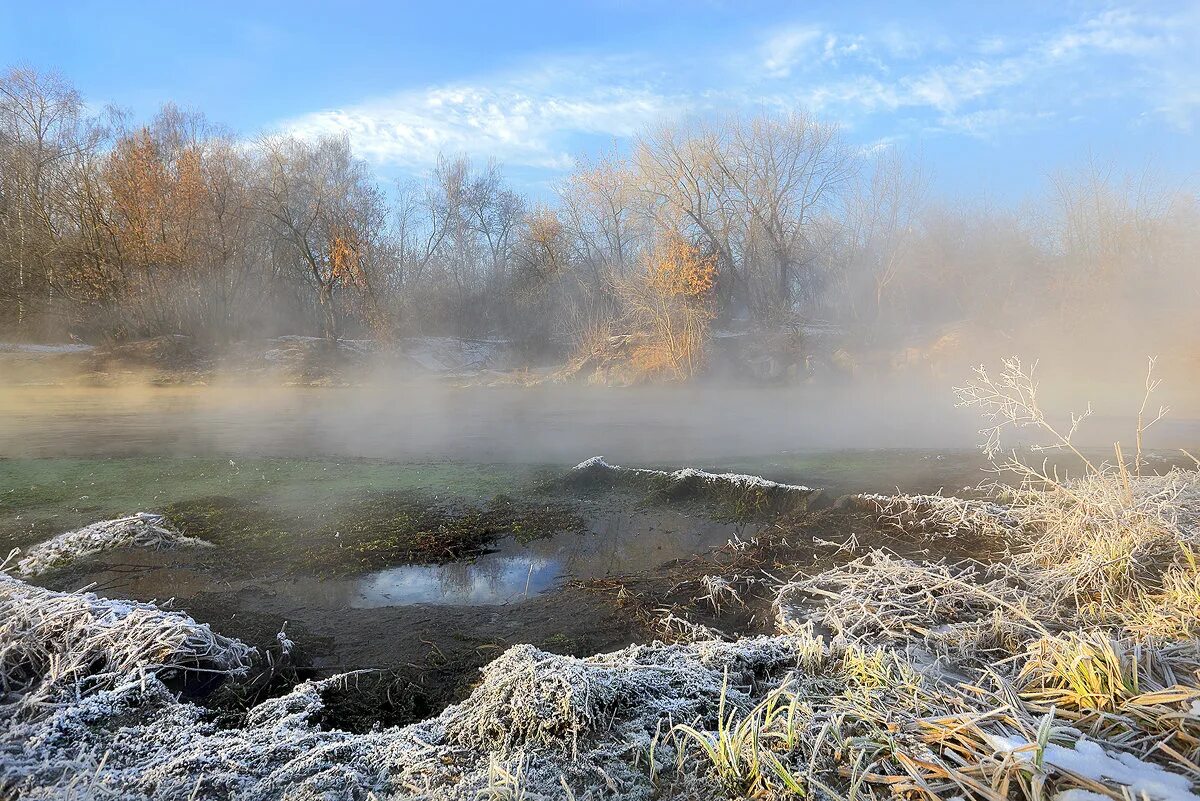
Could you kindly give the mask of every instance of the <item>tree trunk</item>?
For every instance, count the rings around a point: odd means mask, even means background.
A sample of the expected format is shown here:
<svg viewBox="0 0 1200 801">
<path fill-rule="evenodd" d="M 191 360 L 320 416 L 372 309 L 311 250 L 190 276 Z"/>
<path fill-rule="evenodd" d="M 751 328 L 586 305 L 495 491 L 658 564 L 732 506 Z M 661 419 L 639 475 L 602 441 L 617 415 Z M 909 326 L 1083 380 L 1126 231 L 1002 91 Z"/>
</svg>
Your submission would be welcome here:
<svg viewBox="0 0 1200 801">
<path fill-rule="evenodd" d="M 337 342 L 337 323 L 333 295 L 333 283 L 321 283 L 319 290 L 319 303 L 322 315 L 322 336 L 331 344 Z"/>
</svg>

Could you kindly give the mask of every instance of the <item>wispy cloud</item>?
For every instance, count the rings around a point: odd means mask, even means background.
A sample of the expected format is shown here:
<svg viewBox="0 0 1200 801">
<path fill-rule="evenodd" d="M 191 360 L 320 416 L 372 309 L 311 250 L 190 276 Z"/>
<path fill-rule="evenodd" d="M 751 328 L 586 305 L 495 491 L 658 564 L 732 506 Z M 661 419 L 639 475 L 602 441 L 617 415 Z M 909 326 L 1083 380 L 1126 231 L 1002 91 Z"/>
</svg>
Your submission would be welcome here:
<svg viewBox="0 0 1200 801">
<path fill-rule="evenodd" d="M 825 35 L 818 26 L 802 26 L 784 30 L 770 36 L 762 46 L 762 65 L 769 76 L 781 78 L 789 76 L 799 61 L 809 53 L 817 51 Z"/>
<path fill-rule="evenodd" d="M 434 163 L 440 153 L 463 154 L 479 158 L 495 158 L 516 166 L 561 169 L 572 164 L 573 139 L 581 135 L 628 137 L 647 124 L 686 105 L 633 80 L 622 83 L 579 66 L 556 65 L 487 79 L 411 90 L 347 106 L 314 112 L 283 122 L 281 129 L 302 136 L 347 135 L 358 154 L 378 164 L 418 168 Z"/>
<path fill-rule="evenodd" d="M 589 137 L 624 139 L 665 116 L 714 110 L 737 110 L 751 106 L 804 107 L 851 125 L 872 122 L 875 136 L 914 131 L 985 138 L 1035 129 L 1080 116 L 1087 102 L 1125 117 L 1129 126 L 1152 118 L 1185 131 L 1200 117 L 1200 68 L 1193 44 L 1200 39 L 1200 12 L 1155 15 L 1111 8 L 1071 24 L 1035 33 L 1004 31 L 973 40 L 948 41 L 944 32 L 922 33 L 893 26 L 853 31 L 808 23 L 772 29 L 730 55 L 729 42 L 689 43 L 688 48 L 602 57 L 568 56 L 546 59 L 539 64 L 473 79 L 399 91 L 392 95 L 309 113 L 284 122 L 281 128 L 301 135 L 348 134 L 357 152 L 377 164 L 422 170 L 443 153 L 459 153 L 552 172 L 568 167 Z"/>
<path fill-rule="evenodd" d="M 1138 114 L 1153 115 L 1181 129 L 1188 129 L 1200 110 L 1200 62 L 1194 44 L 1200 40 L 1200 13 L 1158 16 L 1121 9 L 1109 9 L 1073 25 L 1024 37 L 992 35 L 951 49 L 891 33 L 858 35 L 855 64 L 814 74 L 811 70 L 793 96 L 820 111 L 852 120 L 867 114 L 895 113 L 926 118 L 926 129 L 985 137 L 1001 130 L 1015 132 L 1047 123 L 1062 109 L 1087 101 L 1121 103 L 1140 110 L 1129 117 L 1131 124 Z M 764 61 L 762 79 L 779 85 L 787 83 L 788 74 Z M 815 41 L 810 41 L 808 55 L 814 55 Z"/>
<path fill-rule="evenodd" d="M 831 32 L 813 24 L 786 28 L 770 35 L 760 47 L 761 65 L 767 76 L 774 78 L 787 78 L 806 67 L 817 65 L 837 65 L 842 59 L 863 54 L 863 39 L 860 35 Z"/>
</svg>

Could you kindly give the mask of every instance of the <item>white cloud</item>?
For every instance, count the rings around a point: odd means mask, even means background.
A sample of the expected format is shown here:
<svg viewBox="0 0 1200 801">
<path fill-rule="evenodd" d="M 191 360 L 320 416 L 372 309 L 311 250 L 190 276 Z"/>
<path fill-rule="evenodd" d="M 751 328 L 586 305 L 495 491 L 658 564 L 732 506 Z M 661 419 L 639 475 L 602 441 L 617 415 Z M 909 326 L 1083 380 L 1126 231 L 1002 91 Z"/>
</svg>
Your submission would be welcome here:
<svg viewBox="0 0 1200 801">
<path fill-rule="evenodd" d="M 1158 52 L 1172 44 L 1171 21 L 1163 18 L 1137 14 L 1125 9 L 1110 9 L 1083 23 L 1066 30 L 1051 38 L 1046 45 L 1046 53 L 1053 58 L 1064 58 L 1086 51 L 1096 51 L 1128 55 L 1142 55 Z"/>
<path fill-rule="evenodd" d="M 819 65 L 837 65 L 843 58 L 865 56 L 863 36 L 833 33 L 816 26 L 794 26 L 774 33 L 760 46 L 761 70 L 767 77 L 775 79 L 787 79 L 798 69 Z"/>
<path fill-rule="evenodd" d="M 1079 113 L 1088 104 L 1105 103 L 1128 112 L 1130 122 L 1162 121 L 1186 131 L 1200 114 L 1200 67 L 1192 45 L 1200 39 L 1200 13 L 1157 16 L 1113 8 L 1071 25 L 1034 34 L 997 33 L 974 41 L 946 41 L 944 34 L 896 28 L 841 30 L 803 24 L 774 29 L 733 55 L 725 41 L 648 55 L 552 58 L 535 67 L 463 81 L 405 90 L 385 97 L 310 113 L 285 122 L 281 128 L 301 135 L 348 134 L 357 153 L 377 164 L 420 170 L 434 163 L 440 153 L 468 155 L 552 172 L 570 166 L 585 137 L 626 138 L 662 117 L 707 110 L 736 111 L 763 105 L 786 110 L 800 105 L 852 127 L 863 120 L 889 115 L 895 131 L 926 131 L 979 137 L 1024 130 Z"/>
<path fill-rule="evenodd" d="M 786 29 L 770 36 L 762 47 L 763 67 L 769 76 L 777 78 L 787 78 L 804 56 L 819 52 L 818 44 L 823 38 L 822 30 L 815 26 L 799 26 Z"/>
<path fill-rule="evenodd" d="M 903 41 L 907 48 L 898 51 L 895 36 L 887 32 L 858 36 L 857 71 L 840 69 L 820 80 L 806 74 L 805 86 L 796 95 L 814 108 L 843 118 L 907 110 L 910 114 L 933 113 L 927 122 L 933 130 L 986 137 L 996 130 L 1019 130 L 1043 123 L 1064 108 L 1087 101 L 1124 102 L 1132 109 L 1155 116 L 1187 131 L 1200 110 L 1200 58 L 1194 45 L 1200 38 L 1200 13 L 1158 16 L 1111 8 L 1077 24 L 1026 38 L 992 35 L 971 45 L 952 48 L 919 45 L 914 37 Z M 925 58 L 912 60 L 918 50 Z"/>
<path fill-rule="evenodd" d="M 495 79 L 410 90 L 387 97 L 334 109 L 313 112 L 282 123 L 281 129 L 300 136 L 347 135 L 357 154 L 377 164 L 417 168 L 433 164 L 441 153 L 462 154 L 481 159 L 496 158 L 510 165 L 555 169 L 571 166 L 572 137 L 586 134 L 625 138 L 672 110 L 674 101 L 635 82 L 623 84 L 593 71 L 552 67 Z"/>
</svg>

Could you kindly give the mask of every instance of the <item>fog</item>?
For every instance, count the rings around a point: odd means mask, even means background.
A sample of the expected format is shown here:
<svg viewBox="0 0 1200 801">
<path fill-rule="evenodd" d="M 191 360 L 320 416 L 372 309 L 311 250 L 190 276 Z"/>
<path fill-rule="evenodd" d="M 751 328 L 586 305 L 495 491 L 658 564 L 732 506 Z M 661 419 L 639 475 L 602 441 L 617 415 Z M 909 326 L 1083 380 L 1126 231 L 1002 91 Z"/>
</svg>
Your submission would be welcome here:
<svg viewBox="0 0 1200 801">
<path fill-rule="evenodd" d="M 825 449 L 969 450 L 978 445 L 980 421 L 975 411 L 955 407 L 950 381 L 862 380 L 835 386 L 744 387 L 705 381 L 692 386 L 616 388 L 551 385 L 532 387 L 455 387 L 432 381 L 392 382 L 335 389 L 237 385 L 194 387 L 13 387 L 0 391 L 0 457 L 47 456 L 254 456 L 351 458 L 573 464 L 596 454 L 631 465 L 721 465 L 742 458 Z M 1136 380 L 1118 385 L 1125 373 L 1114 365 L 1112 385 L 1092 382 L 1094 415 L 1080 432 L 1080 444 L 1106 448 L 1115 440 L 1130 442 L 1142 388 Z M 1171 415 L 1148 432 L 1148 448 L 1194 447 L 1200 440 L 1200 425 L 1185 393 L 1163 388 L 1161 401 L 1176 404 Z M 1087 384 L 1060 377 L 1045 384 L 1047 404 L 1057 422 L 1087 405 Z"/>
</svg>

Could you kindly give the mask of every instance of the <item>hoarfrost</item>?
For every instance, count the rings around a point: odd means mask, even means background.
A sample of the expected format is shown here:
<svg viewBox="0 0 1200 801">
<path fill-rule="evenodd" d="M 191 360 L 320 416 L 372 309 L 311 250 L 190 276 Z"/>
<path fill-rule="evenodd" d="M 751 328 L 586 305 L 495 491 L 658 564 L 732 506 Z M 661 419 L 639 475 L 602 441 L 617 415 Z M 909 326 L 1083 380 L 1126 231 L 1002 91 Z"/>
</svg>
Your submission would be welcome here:
<svg viewBox="0 0 1200 801">
<path fill-rule="evenodd" d="M 125 547 L 136 547 L 156 549 L 183 546 L 211 546 L 206 541 L 186 536 L 168 526 L 160 514 L 137 513 L 123 518 L 98 522 L 77 530 L 63 533 L 30 548 L 26 556 L 17 563 L 17 571 L 23 575 L 33 576 L 83 557 L 109 550 Z"/>
<path fill-rule="evenodd" d="M 116 686 L 131 676 L 149 672 L 175 675 L 238 674 L 247 669 L 253 650 L 236 639 L 223 637 L 183 613 L 164 610 L 153 604 L 103 599 L 91 593 L 62 593 L 34 586 L 0 572 L 0 707 L 19 717 L 36 716 L 47 705 L 65 703 Z"/>
<path fill-rule="evenodd" d="M 590 469 L 621 471 L 632 474 L 669 479 L 678 482 L 693 478 L 709 483 L 728 484 L 741 488 L 751 488 L 770 489 L 808 493 L 816 492 L 813 488 L 801 485 L 779 483 L 757 476 L 743 474 L 725 473 L 716 474 L 692 468 L 685 468 L 674 471 L 666 471 L 643 468 L 630 468 L 612 464 L 606 461 L 603 456 L 595 456 L 584 461 L 574 467 L 572 471 L 582 471 Z"/>
<path fill-rule="evenodd" d="M 68 791 L 96 798 L 190 799 L 210 797 L 254 799 L 365 798 L 473 799 L 494 784 L 497 761 L 522 766 L 523 791 L 529 799 L 562 797 L 564 788 L 609 787 L 613 798 L 650 799 L 654 792 L 646 764 L 656 739 L 676 721 L 713 721 L 726 683 L 727 704 L 748 706 L 756 686 L 797 667 L 805 650 L 791 637 L 760 637 L 742 641 L 640 646 L 584 659 L 548 654 L 527 645 L 514 646 L 484 670 L 481 685 L 462 703 L 423 723 L 357 734 L 320 728 L 324 692 L 344 678 L 307 682 L 250 710 L 244 727 L 221 728 L 198 706 L 176 699 L 153 664 L 154 652 L 139 652 L 109 666 L 104 675 L 126 674 L 60 704 L 42 705 L 0 724 L 0 760 L 12 790 L 29 799 L 58 798 Z M 137 611 L 179 625 L 184 616 L 82 596 L 57 595 L 5 578 L 6 597 L 24 605 L 71 599 L 90 612 L 77 637 L 55 637 L 43 628 L 28 637 L 48 652 L 67 653 L 81 641 L 125 642 L 128 638 L 110 636 L 114 626 L 142 630 L 145 624 L 121 624 Z M 673 748 L 661 743 L 655 758 L 664 769 L 674 757 Z M 194 642 L 193 660 L 212 653 L 212 643 Z M 245 655 L 245 646 L 233 645 L 237 659 Z M 13 638 L 4 630 L 6 649 Z"/>
</svg>

